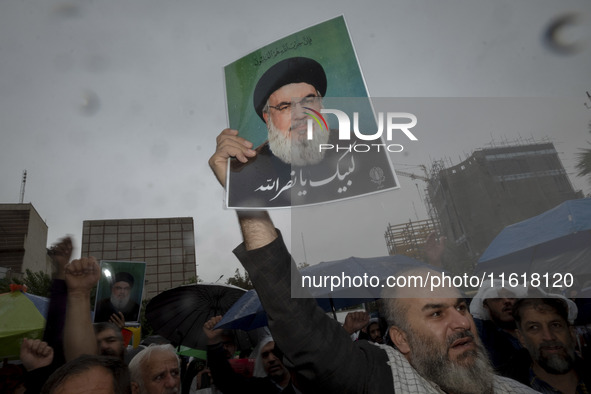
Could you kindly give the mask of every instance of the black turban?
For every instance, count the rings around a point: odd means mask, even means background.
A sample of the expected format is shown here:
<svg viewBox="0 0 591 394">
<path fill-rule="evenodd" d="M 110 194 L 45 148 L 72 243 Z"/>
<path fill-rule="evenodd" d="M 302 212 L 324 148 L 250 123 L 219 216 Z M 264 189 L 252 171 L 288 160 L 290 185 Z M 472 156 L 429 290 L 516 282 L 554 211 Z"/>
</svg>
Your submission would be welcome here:
<svg viewBox="0 0 591 394">
<path fill-rule="evenodd" d="M 130 274 L 126 272 L 120 272 L 115 275 L 115 279 L 114 283 L 121 282 L 125 282 L 129 283 L 130 287 L 133 287 L 134 283 L 134 277 Z"/>
<path fill-rule="evenodd" d="M 269 97 L 277 90 L 283 86 L 293 83 L 300 83 L 304 82 L 313 86 L 317 89 L 321 96 L 325 95 L 327 87 L 327 81 L 325 72 L 322 66 L 317 62 L 309 58 L 301 57 L 293 57 L 281 61 L 275 64 L 262 75 L 255 88 L 253 96 L 253 103 L 256 112 L 264 122 L 263 111 Z"/>
</svg>

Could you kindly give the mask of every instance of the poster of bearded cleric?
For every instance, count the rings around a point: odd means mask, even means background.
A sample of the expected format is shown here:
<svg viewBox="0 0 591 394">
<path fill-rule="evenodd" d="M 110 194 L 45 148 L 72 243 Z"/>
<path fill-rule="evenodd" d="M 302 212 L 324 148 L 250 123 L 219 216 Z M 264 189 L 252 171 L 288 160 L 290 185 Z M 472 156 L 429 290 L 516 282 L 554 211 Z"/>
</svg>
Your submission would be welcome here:
<svg viewBox="0 0 591 394">
<path fill-rule="evenodd" d="M 379 118 L 379 127 L 372 109 L 367 90 L 345 21 L 341 16 L 311 27 L 274 42 L 245 56 L 224 68 L 227 104 L 230 128 L 238 130 L 239 135 L 252 143 L 257 154 L 244 163 L 232 158 L 228 167 L 226 202 L 227 208 L 246 209 L 263 209 L 302 206 L 337 201 L 398 188 L 398 182 L 381 136 L 385 122 Z M 407 124 L 414 119 L 402 119 L 402 123 Z M 389 119 L 389 125 L 396 121 Z"/>
<path fill-rule="evenodd" d="M 127 323 L 138 322 L 139 318 L 142 297 L 143 295 L 146 266 L 146 262 L 113 261 L 102 260 L 100 261 L 101 276 L 97 288 L 94 315 L 94 322 L 105 322 L 123 320 Z"/>
</svg>

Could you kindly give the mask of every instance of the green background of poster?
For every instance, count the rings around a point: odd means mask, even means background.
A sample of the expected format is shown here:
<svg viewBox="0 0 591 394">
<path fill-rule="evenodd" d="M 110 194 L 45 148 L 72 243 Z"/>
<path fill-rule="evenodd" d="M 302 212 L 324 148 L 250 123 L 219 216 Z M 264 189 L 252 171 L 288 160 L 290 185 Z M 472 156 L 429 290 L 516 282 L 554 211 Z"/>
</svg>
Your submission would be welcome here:
<svg viewBox="0 0 591 394">
<path fill-rule="evenodd" d="M 301 56 L 311 58 L 319 62 L 325 70 L 327 77 L 327 97 L 367 97 L 368 95 L 362 75 L 344 18 L 340 16 L 290 35 L 263 47 L 232 63 L 225 67 L 225 75 L 227 107 L 230 128 L 237 129 L 242 136 L 253 143 L 255 147 L 265 142 L 267 138 L 267 127 L 255 112 L 252 99 L 255 86 L 260 77 L 272 66 L 278 62 L 287 58 Z"/>
</svg>

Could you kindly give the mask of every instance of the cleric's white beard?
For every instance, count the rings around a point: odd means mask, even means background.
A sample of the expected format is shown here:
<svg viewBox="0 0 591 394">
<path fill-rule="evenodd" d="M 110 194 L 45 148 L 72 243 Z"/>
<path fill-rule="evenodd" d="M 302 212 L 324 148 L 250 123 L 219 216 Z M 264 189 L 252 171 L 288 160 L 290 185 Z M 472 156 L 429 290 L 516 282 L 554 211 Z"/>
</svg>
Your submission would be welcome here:
<svg viewBox="0 0 591 394">
<path fill-rule="evenodd" d="M 305 166 L 319 163 L 322 159 L 325 153 L 320 151 L 320 145 L 328 142 L 329 136 L 328 132 L 323 130 L 315 123 L 313 123 L 313 139 L 309 140 L 306 138 L 292 140 L 286 133 L 279 130 L 274 125 L 271 117 L 269 117 L 268 126 L 269 142 L 269 146 L 273 154 L 285 163 L 297 166 Z M 300 124 L 292 124 L 292 128 L 297 128 Z"/>
<path fill-rule="evenodd" d="M 112 295 L 111 298 L 111 302 L 116 309 L 122 311 L 126 308 L 128 304 L 130 299 L 130 295 L 127 296 L 121 299 L 116 297 Z"/>
</svg>

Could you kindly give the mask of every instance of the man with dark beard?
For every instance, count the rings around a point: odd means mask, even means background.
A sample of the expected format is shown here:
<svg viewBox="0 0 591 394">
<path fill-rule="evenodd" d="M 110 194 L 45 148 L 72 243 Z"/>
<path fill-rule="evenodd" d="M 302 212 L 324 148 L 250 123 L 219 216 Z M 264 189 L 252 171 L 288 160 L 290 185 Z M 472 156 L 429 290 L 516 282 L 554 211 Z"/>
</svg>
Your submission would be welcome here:
<svg viewBox="0 0 591 394">
<path fill-rule="evenodd" d="M 466 302 L 457 289 L 444 287 L 433 289 L 392 289 L 385 296 L 394 297 L 386 300 L 386 318 L 390 325 L 389 336 L 397 348 L 360 341 L 353 341 L 337 321 L 332 319 L 321 309 L 305 287 L 291 286 L 290 277 L 294 283 L 302 283 L 300 275 L 283 241 L 281 234 L 274 226 L 266 211 L 237 211 L 244 242 L 233 251 L 248 272 L 268 317 L 270 331 L 275 341 L 293 367 L 298 385 L 302 392 L 343 393 L 446 393 L 456 394 L 471 393 L 533 393 L 530 388 L 510 379 L 494 375 L 477 337 L 473 319 L 468 311 Z M 219 182 L 225 187 L 227 159 L 232 156 L 244 158 L 248 148 L 238 136 L 224 133 L 218 140 L 217 151 L 208 161 Z M 435 274 L 435 271 L 425 270 L 414 275 L 423 277 Z"/>
<path fill-rule="evenodd" d="M 519 340 L 525 348 L 516 355 L 508 369 L 509 374 L 516 379 L 543 393 L 589 393 L 591 389 L 591 382 L 589 373 L 591 369 L 591 363 L 578 357 L 575 351 L 575 335 L 568 318 L 569 312 L 569 307 L 566 299 L 559 297 L 544 297 L 542 298 L 524 298 L 517 301 L 514 306 L 514 316 L 517 324 Z"/>
<path fill-rule="evenodd" d="M 103 322 L 110 321 L 113 314 L 118 314 L 119 311 L 124 315 L 125 321 L 137 321 L 139 313 L 140 307 L 138 303 L 131 299 L 131 292 L 134 285 L 134 277 L 130 274 L 126 272 L 120 272 L 115 275 L 115 279 L 111 285 L 111 294 L 110 298 L 103 299 L 98 303 L 94 322 Z"/>
<path fill-rule="evenodd" d="M 120 328 L 111 323 L 106 322 L 94 323 L 93 325 L 97 342 L 97 347 L 100 355 L 116 357 L 123 361 L 125 358 L 125 354 L 126 350 L 122 334 Z"/>
<path fill-rule="evenodd" d="M 390 165 L 386 153 L 367 152 L 361 153 L 349 152 L 345 149 L 337 150 L 320 149 L 321 146 L 338 146 L 338 131 L 327 130 L 312 121 L 312 139 L 308 139 L 308 122 L 312 120 L 310 114 L 319 113 L 322 108 L 322 100 L 327 90 L 327 78 L 323 67 L 315 60 L 303 57 L 294 57 L 280 61 L 267 70 L 258 81 L 253 94 L 253 104 L 255 112 L 266 125 L 269 139 L 255 149 L 246 150 L 245 160 L 233 161 L 230 170 L 231 184 L 228 191 L 230 206 L 251 207 L 279 207 L 317 203 L 346 198 L 395 186 L 395 180 L 385 175 Z M 351 139 L 346 146 L 357 143 L 357 139 Z M 250 149 L 254 146 L 249 142 L 245 141 Z"/>
</svg>

